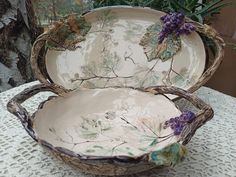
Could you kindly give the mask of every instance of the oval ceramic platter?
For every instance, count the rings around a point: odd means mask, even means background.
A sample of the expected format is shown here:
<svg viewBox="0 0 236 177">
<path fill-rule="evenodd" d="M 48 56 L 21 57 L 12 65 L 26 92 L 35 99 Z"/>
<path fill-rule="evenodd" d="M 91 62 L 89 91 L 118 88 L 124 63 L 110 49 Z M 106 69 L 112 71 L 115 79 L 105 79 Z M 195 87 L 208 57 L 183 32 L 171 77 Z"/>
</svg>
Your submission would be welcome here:
<svg viewBox="0 0 236 177">
<path fill-rule="evenodd" d="M 46 66 L 48 74 L 53 82 L 68 89 L 83 88 L 101 88 L 118 86 L 123 87 L 134 87 L 136 88 L 160 85 L 170 85 L 179 87 L 187 90 L 196 83 L 204 71 L 206 58 L 204 45 L 199 35 L 195 31 L 189 35 L 183 35 L 175 39 L 170 36 L 167 39 L 166 45 L 160 49 L 158 46 L 158 36 L 162 26 L 160 18 L 165 13 L 145 8 L 119 7 L 112 7 L 108 8 L 103 8 L 95 10 L 84 15 L 84 19 L 79 19 L 80 31 L 68 37 L 77 39 L 76 50 L 54 48 L 56 46 L 48 45 L 48 50 L 46 54 Z"/>
<path fill-rule="evenodd" d="M 156 95 L 127 88 L 109 88 L 105 89 L 95 89 L 77 90 L 69 93 L 61 97 L 57 97 L 45 103 L 42 109 L 39 109 L 34 116 L 33 128 L 38 138 L 50 143 L 54 147 L 59 147 L 80 155 L 82 158 L 97 157 L 103 158 L 108 157 L 123 156 L 136 158 L 142 155 L 160 151 L 165 148 L 178 142 L 180 136 L 174 136 L 173 130 L 169 127 L 164 129 L 165 122 L 171 118 L 180 116 L 181 112 L 176 107 L 174 103 L 162 95 Z M 176 164 L 179 161 L 174 161 L 175 158 L 181 158 L 184 154 L 180 155 L 179 152 L 183 146 L 176 145 L 180 148 L 176 151 L 170 152 L 174 157 L 164 157 L 157 160 L 149 159 L 160 165 Z"/>
</svg>

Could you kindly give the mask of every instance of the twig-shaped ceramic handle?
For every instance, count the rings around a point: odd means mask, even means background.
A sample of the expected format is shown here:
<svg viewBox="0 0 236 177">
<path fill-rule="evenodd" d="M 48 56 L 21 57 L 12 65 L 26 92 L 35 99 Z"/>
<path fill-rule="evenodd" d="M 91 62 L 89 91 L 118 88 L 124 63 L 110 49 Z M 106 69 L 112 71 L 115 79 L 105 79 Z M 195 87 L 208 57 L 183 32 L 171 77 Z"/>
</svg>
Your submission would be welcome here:
<svg viewBox="0 0 236 177">
<path fill-rule="evenodd" d="M 145 90 L 145 91 L 150 92 L 154 94 L 171 94 L 176 95 L 187 100 L 193 104 L 196 108 L 200 109 L 198 113 L 196 115 L 196 119 L 192 122 L 189 125 L 186 129 L 182 132 L 181 137 L 182 144 L 185 145 L 189 142 L 194 134 L 195 134 L 196 130 L 206 123 L 206 122 L 212 118 L 213 118 L 214 113 L 212 108 L 207 104 L 199 98 L 193 94 L 190 93 L 182 89 L 174 87 L 158 86 L 154 87 L 150 87 L 146 89 Z"/>
<path fill-rule="evenodd" d="M 60 95 L 66 92 L 63 88 L 56 86 L 53 84 L 47 85 L 49 84 L 40 84 L 36 85 L 26 89 L 12 98 L 8 103 L 7 106 L 8 111 L 13 114 L 20 119 L 21 122 L 26 131 L 27 131 L 32 138 L 36 140 L 35 134 L 33 130 L 32 129 L 32 120 L 30 115 L 28 112 L 21 104 L 22 103 L 33 96 L 40 92 L 43 92 L 50 91 L 56 94 Z"/>
<path fill-rule="evenodd" d="M 46 70 L 45 57 L 47 50 L 47 42 L 52 42 L 58 45 L 63 50 L 67 50 L 65 49 L 72 50 L 72 51 L 76 49 L 76 44 L 82 40 L 83 40 L 83 36 L 81 33 L 81 36 L 77 36 L 77 37 L 66 44 L 65 43 L 66 39 L 62 40 L 63 36 L 65 36 L 65 30 L 59 30 L 65 27 L 69 28 L 71 32 L 75 33 L 78 35 L 80 35 L 81 31 L 87 31 L 79 24 L 75 24 L 80 22 L 78 21 L 82 21 L 83 17 L 82 15 L 80 19 L 81 20 L 76 20 L 76 16 L 80 16 L 79 14 L 71 14 L 58 21 L 53 23 L 53 25 L 51 26 L 42 34 L 36 39 L 32 47 L 31 56 L 31 66 L 35 76 L 40 82 L 45 83 L 51 83 L 51 81 Z M 80 23 L 86 23 L 84 22 L 86 21 L 82 22 Z"/>
<path fill-rule="evenodd" d="M 201 24 L 192 20 L 188 20 L 195 25 L 197 32 L 198 32 L 203 35 L 212 40 L 214 44 L 214 48 L 215 52 L 214 58 L 210 66 L 206 69 L 202 75 L 198 80 L 197 83 L 192 86 L 188 91 L 192 93 L 193 92 L 195 91 L 203 85 L 210 79 L 222 62 L 224 57 L 224 52 L 225 44 L 224 40 L 220 37 L 219 33 L 213 28 L 210 26 L 205 24 Z"/>
</svg>

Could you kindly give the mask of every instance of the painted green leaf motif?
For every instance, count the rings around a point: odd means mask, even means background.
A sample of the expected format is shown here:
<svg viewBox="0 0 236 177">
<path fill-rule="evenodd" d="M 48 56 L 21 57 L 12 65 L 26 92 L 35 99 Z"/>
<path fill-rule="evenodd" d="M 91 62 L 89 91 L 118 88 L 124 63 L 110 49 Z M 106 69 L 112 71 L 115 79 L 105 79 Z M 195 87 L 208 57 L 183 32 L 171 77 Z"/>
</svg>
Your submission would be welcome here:
<svg viewBox="0 0 236 177">
<path fill-rule="evenodd" d="M 156 84 L 160 78 L 159 79 L 158 72 L 153 71 L 149 73 L 148 74 L 145 79 L 146 80 L 141 81 L 140 84 L 141 86 L 146 87 L 154 85 L 156 85 Z"/>
<path fill-rule="evenodd" d="M 104 149 L 104 147 L 97 145 L 92 146 L 97 149 Z"/>
<path fill-rule="evenodd" d="M 88 130 L 81 130 L 81 135 L 80 136 L 86 139 L 94 139 L 98 136 L 98 132 L 91 132 Z M 92 129 L 91 131 L 93 131 Z"/>
<path fill-rule="evenodd" d="M 137 148 L 141 151 L 147 151 L 147 148 Z"/>
<path fill-rule="evenodd" d="M 143 37 L 140 42 L 140 45 L 143 46 L 144 51 L 147 57 L 147 60 L 150 61 L 160 58 L 162 61 L 166 61 L 174 56 L 181 48 L 181 42 L 180 37 L 177 37 L 173 35 L 169 35 L 165 41 L 161 44 L 158 43 L 158 37 L 162 27 L 159 21 L 156 23 L 147 28 L 147 31 Z"/>
<path fill-rule="evenodd" d="M 95 150 L 91 149 L 87 149 L 86 152 L 91 153 L 95 152 Z"/>
<path fill-rule="evenodd" d="M 55 134 L 56 132 L 57 131 L 53 128 L 49 128 L 49 131 Z"/>
<path fill-rule="evenodd" d="M 133 156 L 135 155 L 131 152 L 127 152 L 128 155 Z"/>
<path fill-rule="evenodd" d="M 157 143 L 158 145 L 158 141 L 156 137 L 151 143 L 149 146 L 155 146 Z"/>
<path fill-rule="evenodd" d="M 174 84 L 179 87 L 184 87 L 186 85 L 190 85 L 188 84 L 192 82 L 189 80 L 188 68 L 187 70 L 187 68 L 183 68 L 177 73 L 180 73 L 171 79 Z M 190 78 L 193 79 L 195 78 Z"/>
<path fill-rule="evenodd" d="M 112 127 L 111 126 L 109 122 L 105 121 L 104 121 L 83 117 L 83 121 L 80 125 L 79 127 L 80 127 L 77 132 L 80 137 L 87 139 L 95 139 L 103 132 L 111 130 Z"/>
</svg>

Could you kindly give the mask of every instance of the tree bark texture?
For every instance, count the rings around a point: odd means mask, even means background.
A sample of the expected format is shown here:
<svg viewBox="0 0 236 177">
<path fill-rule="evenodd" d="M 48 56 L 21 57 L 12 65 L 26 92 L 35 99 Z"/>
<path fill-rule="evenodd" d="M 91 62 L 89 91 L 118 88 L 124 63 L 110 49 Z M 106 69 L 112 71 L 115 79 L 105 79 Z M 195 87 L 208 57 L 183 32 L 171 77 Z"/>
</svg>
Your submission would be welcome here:
<svg viewBox="0 0 236 177">
<path fill-rule="evenodd" d="M 30 65 L 30 55 L 32 44 L 36 38 L 42 31 L 42 29 L 38 28 L 37 25 L 32 3 L 31 0 L 0 0 L 0 92 L 22 84 L 30 81 L 34 80 Z"/>
</svg>

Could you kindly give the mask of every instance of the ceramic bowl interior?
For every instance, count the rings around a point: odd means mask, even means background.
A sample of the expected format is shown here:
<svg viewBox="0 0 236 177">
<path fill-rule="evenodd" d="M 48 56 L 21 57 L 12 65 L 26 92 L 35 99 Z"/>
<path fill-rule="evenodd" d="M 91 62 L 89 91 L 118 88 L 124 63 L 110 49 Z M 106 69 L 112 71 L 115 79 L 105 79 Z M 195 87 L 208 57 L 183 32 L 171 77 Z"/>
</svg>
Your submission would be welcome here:
<svg viewBox="0 0 236 177">
<path fill-rule="evenodd" d="M 154 25 L 156 31 L 160 30 L 160 17 L 165 13 L 145 8 L 117 7 L 108 8 L 95 10 L 84 15 L 86 21 L 91 24 L 91 28 L 85 37 L 86 40 L 79 42 L 75 51 L 67 50 L 61 51 L 49 49 L 46 54 L 46 66 L 48 74 L 53 82 L 68 89 L 74 89 L 79 87 L 90 88 L 101 88 L 117 86 L 128 87 L 144 87 L 160 85 L 170 85 L 179 87 L 187 90 L 196 83 L 204 71 L 206 58 L 204 45 L 199 35 L 195 31 L 190 35 L 183 35 L 180 39 L 181 48 L 175 55 L 167 60 L 158 58 L 150 58 L 152 50 L 155 50 L 152 45 L 157 46 L 158 33 L 147 30 Z M 166 54 L 173 52 L 176 46 L 172 41 Z M 154 36 L 148 38 L 147 47 L 144 39 L 147 39 L 150 31 Z M 144 40 L 143 45 L 140 43 Z"/>
<path fill-rule="evenodd" d="M 33 128 L 39 139 L 43 140 L 50 143 L 55 147 L 62 147 L 82 156 L 98 156 L 102 157 L 121 156 L 135 157 L 161 149 L 178 141 L 178 136 L 173 136 L 173 132 L 171 128 L 163 129 L 163 123 L 173 117 L 179 116 L 181 113 L 169 99 L 162 95 L 155 95 L 148 93 L 127 88 L 108 88 L 106 89 L 91 89 L 77 90 L 69 93 L 62 97 L 57 97 L 44 103 L 43 108 L 38 110 L 35 115 L 33 124 Z"/>
</svg>

